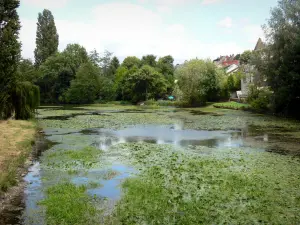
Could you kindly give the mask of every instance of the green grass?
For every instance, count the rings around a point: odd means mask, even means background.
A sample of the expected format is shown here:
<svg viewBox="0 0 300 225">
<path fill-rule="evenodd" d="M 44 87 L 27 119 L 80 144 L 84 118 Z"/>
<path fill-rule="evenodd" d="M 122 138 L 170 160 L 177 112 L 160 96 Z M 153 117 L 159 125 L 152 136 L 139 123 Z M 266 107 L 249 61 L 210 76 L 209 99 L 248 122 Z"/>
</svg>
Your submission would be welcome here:
<svg viewBox="0 0 300 225">
<path fill-rule="evenodd" d="M 240 110 L 250 110 L 251 108 L 251 106 L 249 104 L 233 102 L 226 102 L 222 103 L 217 103 L 213 104 L 214 107 L 219 108 L 229 109 Z"/>
<path fill-rule="evenodd" d="M 76 186 L 73 184 L 67 183 L 56 185 L 47 189 L 47 198 L 39 203 L 46 208 L 46 218 L 47 224 L 52 225 L 86 225 L 99 224 L 97 217 L 98 212 L 96 208 L 92 202 L 92 198 L 87 195 L 85 186 Z"/>
<path fill-rule="evenodd" d="M 137 177 L 127 179 L 123 184 L 123 189 L 125 194 L 116 207 L 113 219 L 121 224 L 260 224 L 297 224 L 300 220 L 300 194 L 299 190 L 300 182 L 300 161 L 291 157 L 261 152 L 248 152 L 241 150 L 222 149 L 218 154 L 204 155 L 175 151 L 170 145 L 162 146 L 147 144 L 135 144 L 122 146 L 131 152 L 130 156 L 141 171 Z"/>
</svg>

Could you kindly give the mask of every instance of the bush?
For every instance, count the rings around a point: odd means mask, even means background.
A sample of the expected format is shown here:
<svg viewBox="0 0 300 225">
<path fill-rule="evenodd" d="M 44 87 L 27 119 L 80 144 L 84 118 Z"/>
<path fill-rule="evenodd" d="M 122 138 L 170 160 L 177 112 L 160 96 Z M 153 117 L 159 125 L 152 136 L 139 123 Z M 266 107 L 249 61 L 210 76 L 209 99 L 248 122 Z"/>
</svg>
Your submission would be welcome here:
<svg viewBox="0 0 300 225">
<path fill-rule="evenodd" d="M 99 78 L 100 76 L 100 72 L 97 67 L 90 63 L 86 63 L 81 66 L 76 74 L 76 78 L 71 82 L 71 86 L 70 87 L 67 91 L 65 95 L 66 101 L 67 103 L 78 104 L 84 104 L 93 103 L 96 99 L 99 92 L 100 86 L 100 82 Z"/>
<path fill-rule="evenodd" d="M 176 71 L 176 77 L 178 80 L 178 87 L 180 91 L 180 97 L 175 91 L 175 95 L 178 99 L 188 103 L 191 106 L 200 106 L 205 105 L 207 101 L 215 100 L 219 98 L 221 87 L 224 82 L 225 75 L 224 71 L 218 69 L 214 63 L 208 60 L 207 61 L 195 59 L 193 60 L 187 61 L 180 67 Z M 176 85 L 174 89 L 177 89 Z"/>
<path fill-rule="evenodd" d="M 252 108 L 258 111 L 265 111 L 270 109 L 272 92 L 266 87 L 262 88 L 258 88 L 257 86 L 252 85 L 249 87 L 249 91 L 247 100 L 249 104 L 250 104 Z"/>
</svg>

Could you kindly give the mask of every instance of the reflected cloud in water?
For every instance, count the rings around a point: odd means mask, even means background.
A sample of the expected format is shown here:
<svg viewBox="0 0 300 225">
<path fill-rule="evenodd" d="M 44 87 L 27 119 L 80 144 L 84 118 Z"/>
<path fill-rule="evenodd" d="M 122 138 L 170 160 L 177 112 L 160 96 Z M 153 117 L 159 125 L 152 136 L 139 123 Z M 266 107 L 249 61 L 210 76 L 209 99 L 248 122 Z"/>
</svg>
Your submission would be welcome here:
<svg viewBox="0 0 300 225">
<path fill-rule="evenodd" d="M 101 149 L 106 150 L 111 146 L 116 144 L 123 143 L 130 143 L 135 142 L 140 143 L 147 142 L 145 143 L 164 144 L 171 144 L 182 147 L 195 146 L 220 147 L 239 147 L 243 146 L 243 139 L 241 131 L 216 131 L 194 130 L 183 130 L 181 124 L 175 124 L 177 125 L 166 126 L 144 125 L 128 127 L 124 129 L 120 130 L 98 129 L 92 129 L 84 131 L 85 135 L 88 131 L 95 135 L 95 133 L 98 137 L 98 141 L 93 145 Z"/>
</svg>

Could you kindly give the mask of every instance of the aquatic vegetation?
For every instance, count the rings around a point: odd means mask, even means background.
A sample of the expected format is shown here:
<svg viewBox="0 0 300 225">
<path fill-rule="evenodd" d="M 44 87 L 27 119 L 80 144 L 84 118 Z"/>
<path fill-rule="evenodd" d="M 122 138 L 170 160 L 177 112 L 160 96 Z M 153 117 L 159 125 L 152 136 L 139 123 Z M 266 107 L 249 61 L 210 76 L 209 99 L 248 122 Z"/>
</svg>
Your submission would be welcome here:
<svg viewBox="0 0 300 225">
<path fill-rule="evenodd" d="M 249 112 L 239 110 L 219 109 L 215 109 L 220 111 L 213 111 L 223 116 L 217 116 L 209 114 L 205 115 L 197 115 L 190 113 L 192 109 L 186 109 L 175 112 L 170 116 L 175 119 L 181 119 L 184 123 L 184 129 L 189 129 L 212 130 L 241 130 L 246 128 L 249 126 L 255 126 L 259 129 L 263 130 L 270 131 L 278 130 L 286 132 L 288 131 L 293 132 L 300 130 L 300 122 L 295 120 L 280 118 L 273 116 L 266 115 L 256 114 Z M 204 112 L 208 112 L 207 108 L 199 109 Z"/>
<path fill-rule="evenodd" d="M 300 179 L 298 175 L 300 171 L 300 161 L 292 158 L 263 152 L 250 152 L 239 150 L 234 152 L 230 149 L 223 149 L 222 153 L 207 155 L 190 154 L 182 151 L 174 151 L 171 146 L 147 144 L 133 144 L 129 147 L 128 145 L 119 146 L 122 150 L 126 149 L 131 152 L 130 156 L 142 171 L 136 177 L 127 179 L 123 184 L 125 194 L 116 207 L 114 217 L 122 224 L 225 224 L 246 224 L 265 223 L 280 224 L 285 223 L 294 224 L 300 221 L 300 194 L 298 190 Z"/>
<path fill-rule="evenodd" d="M 68 183 L 64 183 L 53 186 L 47 189 L 46 193 L 48 197 L 39 203 L 46 208 L 46 214 L 47 224 L 52 225 L 58 225 L 56 224 L 65 225 L 75 224 L 80 225 L 89 225 L 99 224 L 99 219 L 97 216 L 99 213 L 97 209 L 93 203 L 93 199 L 86 192 L 87 188 L 84 186 L 77 186 L 73 184 Z"/>
<path fill-rule="evenodd" d="M 88 110 L 77 108 L 79 109 L 65 110 L 59 108 L 57 109 L 40 108 L 39 110 L 38 108 L 38 114 L 37 118 L 40 119 L 47 117 L 51 117 L 70 116 L 78 114 L 82 114 L 83 113 L 88 112 Z"/>
<path fill-rule="evenodd" d="M 119 174 L 118 172 L 111 169 L 110 169 L 106 171 L 105 172 L 102 177 L 102 179 L 107 180 L 109 180 L 113 178 Z"/>
<path fill-rule="evenodd" d="M 49 167 L 55 169 L 64 169 L 70 171 L 71 168 L 71 170 L 78 169 L 88 169 L 94 167 L 98 164 L 100 156 L 104 153 L 100 150 L 94 147 L 89 146 L 79 150 L 63 150 L 63 149 L 52 152 L 47 153 L 44 163 L 43 167 Z"/>
<path fill-rule="evenodd" d="M 219 108 L 229 109 L 240 110 L 247 110 L 251 109 L 251 106 L 249 104 L 234 102 L 230 101 L 232 102 L 217 103 L 213 104 L 214 107 Z"/>
<path fill-rule="evenodd" d="M 72 128 L 76 129 L 91 128 L 104 128 L 117 129 L 132 125 L 141 124 L 173 124 L 177 121 L 171 118 L 167 115 L 163 114 L 151 113 L 152 112 L 146 113 L 140 113 L 136 112 L 134 113 L 105 113 L 110 116 L 94 115 L 90 115 L 78 116 L 71 118 L 67 120 L 40 120 L 41 126 L 51 128 L 49 127 L 56 128 Z"/>
<path fill-rule="evenodd" d="M 103 185 L 101 183 L 94 181 L 90 181 L 87 186 L 88 189 L 93 189 L 101 187 Z"/>
<path fill-rule="evenodd" d="M 299 152 L 299 142 L 300 122 L 242 111 L 215 108 L 211 106 L 199 108 L 150 107 L 110 105 L 90 105 L 83 108 L 72 108 L 66 117 L 51 117 L 50 112 L 55 115 L 56 109 L 40 111 L 40 123 L 44 128 L 46 138 L 56 144 L 41 156 L 41 177 L 43 190 L 50 190 L 58 185 L 69 184 L 68 191 L 83 187 L 86 191 L 80 190 L 83 201 L 98 209 L 95 217 L 101 217 L 93 224 L 225 224 L 246 224 L 265 223 L 280 224 L 285 223 L 294 224 L 300 221 L 300 200 L 299 185 L 300 161 L 294 158 L 270 153 L 265 151 L 292 154 L 288 151 Z M 48 216 L 54 206 L 49 203 L 49 209 L 45 204 L 47 224 L 64 224 L 63 220 L 55 221 Z M 54 199 L 55 194 L 46 192 L 44 201 Z M 97 196 L 102 201 L 95 200 L 92 196 Z M 57 116 L 63 116 L 62 112 L 58 111 Z M 120 183 L 124 194 L 120 193 Z"/>
</svg>

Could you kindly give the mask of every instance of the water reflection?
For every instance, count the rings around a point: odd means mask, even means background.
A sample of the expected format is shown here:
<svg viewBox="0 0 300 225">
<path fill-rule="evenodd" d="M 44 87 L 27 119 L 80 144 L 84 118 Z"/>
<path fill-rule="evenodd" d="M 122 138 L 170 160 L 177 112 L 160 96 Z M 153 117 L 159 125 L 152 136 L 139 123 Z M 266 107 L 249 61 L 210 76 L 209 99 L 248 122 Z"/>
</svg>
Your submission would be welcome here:
<svg viewBox="0 0 300 225">
<path fill-rule="evenodd" d="M 182 126 L 178 125 L 163 126 L 147 125 L 134 126 L 130 127 L 120 130 L 98 129 L 94 129 L 84 130 L 85 135 L 89 132 L 94 135 L 95 135 L 97 131 L 98 140 L 93 144 L 101 149 L 107 150 L 110 146 L 121 143 L 130 143 L 135 142 L 142 143 L 142 142 L 158 144 L 173 144 L 181 147 L 196 146 L 219 147 L 238 147 L 243 146 L 243 139 L 241 131 L 216 131 L 194 130 L 181 130 Z"/>
</svg>

